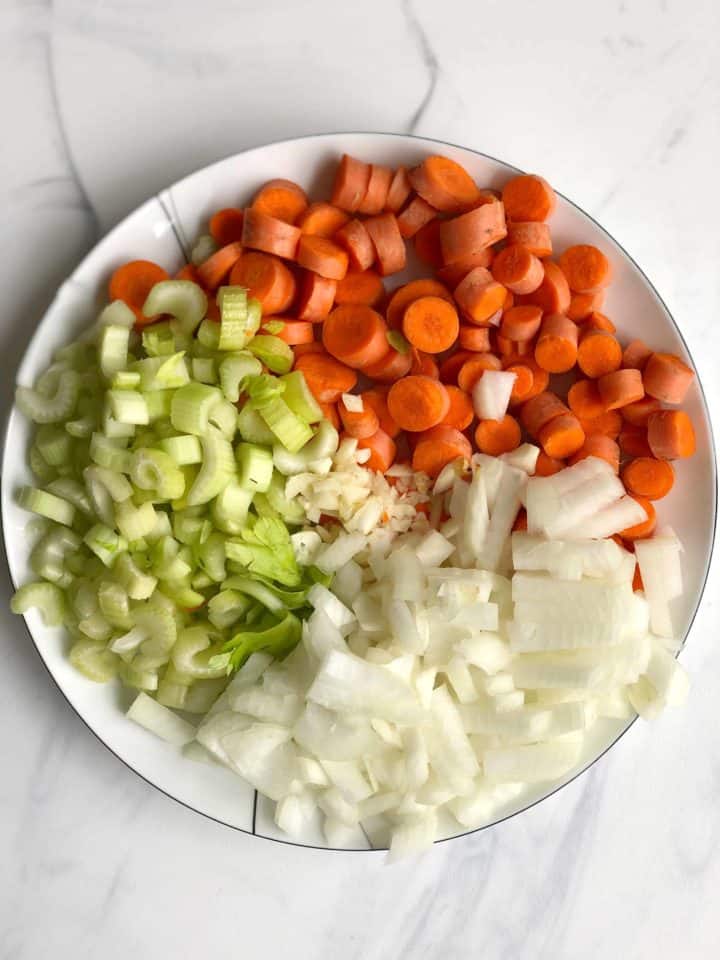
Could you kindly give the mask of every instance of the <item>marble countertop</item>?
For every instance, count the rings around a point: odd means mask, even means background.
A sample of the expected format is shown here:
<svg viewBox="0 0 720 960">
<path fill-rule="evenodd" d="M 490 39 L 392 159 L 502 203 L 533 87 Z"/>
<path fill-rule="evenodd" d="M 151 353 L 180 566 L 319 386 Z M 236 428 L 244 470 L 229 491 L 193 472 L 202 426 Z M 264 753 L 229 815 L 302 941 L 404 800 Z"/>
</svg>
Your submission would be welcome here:
<svg viewBox="0 0 720 960">
<path fill-rule="evenodd" d="M 564 0 L 539 5 L 528 0 L 367 0 L 363 3 L 220 0 L 166 0 L 4 0 L 0 10 L 0 80 L 6 133 L 0 155 L 1 406 L 7 408 L 17 361 L 56 286 L 101 235 L 146 197 L 202 164 L 268 140 L 337 129 L 413 132 L 468 145 L 543 174 L 605 224 L 653 279 L 688 338 L 716 418 L 720 411 L 720 255 L 717 159 L 720 154 L 720 64 L 716 49 L 720 10 L 715 0 L 623 0 L 591 5 Z M 7 960 L 228 957 L 330 960 L 441 960 L 481 956 L 490 960 L 706 959 L 718 953 L 720 918 L 715 904 L 720 878 L 720 680 L 717 564 L 683 659 L 695 682 L 688 706 L 649 725 L 639 723 L 591 772 L 522 816 L 468 839 L 439 845 L 419 862 L 384 868 L 381 856 L 294 849 L 232 832 L 167 800 L 122 765 L 91 736 L 54 687 L 18 624 L 6 612 L 9 584 L 2 576 L 2 771 L 0 775 L 0 957 Z"/>
</svg>

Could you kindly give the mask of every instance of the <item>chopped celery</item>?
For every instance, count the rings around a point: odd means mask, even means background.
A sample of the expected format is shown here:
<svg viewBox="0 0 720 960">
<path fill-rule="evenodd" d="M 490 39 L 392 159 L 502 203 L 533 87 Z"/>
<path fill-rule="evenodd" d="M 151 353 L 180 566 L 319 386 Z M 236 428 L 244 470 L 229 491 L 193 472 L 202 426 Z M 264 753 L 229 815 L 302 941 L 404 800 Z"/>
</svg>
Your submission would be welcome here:
<svg viewBox="0 0 720 960">
<path fill-rule="evenodd" d="M 213 533 L 195 548 L 196 553 L 200 567 L 215 583 L 220 583 L 226 578 L 225 563 L 225 539 L 221 533 Z"/>
<path fill-rule="evenodd" d="M 175 500 L 182 496 L 185 489 L 185 479 L 182 472 L 172 459 L 170 455 L 162 450 L 151 448 L 139 448 L 133 455 L 130 467 L 130 475 L 133 483 L 142 490 L 152 491 L 160 500 Z"/>
<path fill-rule="evenodd" d="M 177 641 L 172 651 L 172 663 L 175 669 L 194 678 L 205 679 L 222 677 L 225 672 L 225 666 L 211 666 L 210 661 L 221 652 L 223 645 L 222 639 L 211 624 L 198 624 L 182 631 L 178 636 Z"/>
<path fill-rule="evenodd" d="M 292 651 L 301 639 L 301 621 L 290 612 L 286 612 L 282 619 L 273 625 L 257 631 L 243 631 L 236 634 L 223 647 L 224 654 L 211 659 L 211 665 L 224 669 L 228 673 L 238 670 L 252 653 L 265 651 L 277 658 L 282 658 Z"/>
<path fill-rule="evenodd" d="M 111 383 L 112 389 L 125 390 L 130 390 L 140 388 L 141 380 L 141 376 L 138 371 L 121 370 L 116 372 L 112 379 Z"/>
<path fill-rule="evenodd" d="M 70 477 L 59 477 L 46 485 L 47 491 L 69 502 L 75 506 L 77 510 L 87 515 L 91 515 L 93 510 L 90 500 L 84 487 L 80 482 Z"/>
<path fill-rule="evenodd" d="M 136 541 L 151 533 L 155 526 L 156 516 L 154 508 L 151 502 L 145 502 L 138 507 L 134 506 L 130 499 L 116 504 L 115 509 L 115 521 L 118 529 L 123 537 L 128 541 Z"/>
<path fill-rule="evenodd" d="M 265 447 L 243 442 L 236 447 L 235 455 L 238 465 L 238 478 L 240 485 L 251 491 L 264 492 L 269 488 L 273 473 L 273 458 L 271 450 Z"/>
<path fill-rule="evenodd" d="M 238 591 L 230 589 L 223 589 L 208 601 L 208 617 L 213 626 L 219 629 L 225 629 L 238 621 L 245 615 L 252 605 L 252 601 L 249 596 Z"/>
<path fill-rule="evenodd" d="M 219 349 L 220 335 L 220 325 L 214 321 L 207 318 L 202 321 L 197 333 L 197 338 L 200 344 L 207 348 L 215 351 Z"/>
<path fill-rule="evenodd" d="M 150 357 L 155 357 L 168 356 L 176 352 L 177 347 L 176 343 L 176 339 L 170 324 L 168 321 L 160 321 L 145 327 L 142 332 L 142 344 L 146 354 Z"/>
<path fill-rule="evenodd" d="M 133 366 L 134 370 L 140 373 L 142 390 L 148 392 L 162 390 L 177 389 L 191 382 L 184 351 L 179 351 L 168 356 L 149 357 L 136 362 Z"/>
<path fill-rule="evenodd" d="M 126 448 L 126 443 L 119 438 L 109 438 L 97 432 L 91 435 L 89 453 L 91 459 L 97 464 L 117 472 L 129 472 L 131 460 L 131 454 Z"/>
<path fill-rule="evenodd" d="M 146 403 L 149 422 L 155 425 L 157 421 L 165 418 L 169 418 L 171 413 L 172 393 L 170 390 L 157 391 L 149 392 L 143 395 Z"/>
<path fill-rule="evenodd" d="M 47 424 L 39 427 L 36 438 L 36 445 L 45 462 L 52 466 L 58 466 L 67 463 L 70 457 L 72 443 L 70 435 L 59 426 Z"/>
<path fill-rule="evenodd" d="M 144 397 L 141 393 L 131 390 L 111 390 L 107 394 L 111 413 L 114 419 L 123 424 L 143 425 L 149 422 L 147 405 Z"/>
<path fill-rule="evenodd" d="M 23 614 L 32 608 L 38 608 L 44 623 L 48 626 L 60 626 L 66 618 L 66 609 L 65 596 L 62 589 L 55 584 L 44 582 L 35 582 L 23 585 L 15 593 L 11 601 L 11 611 L 16 614 Z"/>
<path fill-rule="evenodd" d="M 337 431 L 328 420 L 323 420 L 318 425 L 313 437 L 300 451 L 292 453 L 284 446 L 277 444 L 273 447 L 273 455 L 275 467 L 284 475 L 288 476 L 305 471 L 311 463 L 332 456 L 338 448 L 339 436 Z"/>
<path fill-rule="evenodd" d="M 197 240 L 191 251 L 191 263 L 198 267 L 201 264 L 211 256 L 218 250 L 218 245 L 210 234 L 203 234 Z"/>
<path fill-rule="evenodd" d="M 57 472 L 43 457 L 35 443 L 30 448 L 28 457 L 30 469 L 38 481 L 43 483 L 55 477 Z"/>
<path fill-rule="evenodd" d="M 182 334 L 192 334 L 205 316 L 207 311 L 207 297 L 201 287 L 191 281 L 181 280 L 160 281 L 153 286 L 143 306 L 143 314 L 147 317 L 168 314 L 173 317 L 172 328 Z"/>
<path fill-rule="evenodd" d="M 193 357 L 191 361 L 192 379 L 207 384 L 216 384 L 218 381 L 218 373 L 214 358 L 197 357 Z"/>
<path fill-rule="evenodd" d="M 181 433 L 187 433 L 199 436 L 203 435 L 208 428 L 209 418 L 212 409 L 222 398 L 221 392 L 215 387 L 198 383 L 191 383 L 176 390 L 172 398 L 171 415 L 171 421 L 174 428 Z"/>
<path fill-rule="evenodd" d="M 323 419 L 323 414 L 321 409 L 307 385 L 304 375 L 299 369 L 280 377 L 285 386 L 283 398 L 294 414 L 307 423 L 314 423 Z"/>
<path fill-rule="evenodd" d="M 186 545 L 197 546 L 205 542 L 213 531 L 212 524 L 205 518 L 193 515 L 193 507 L 185 511 L 175 512 L 172 523 L 173 533 L 177 540 Z"/>
<path fill-rule="evenodd" d="M 282 521 L 276 518 L 259 517 L 252 528 L 246 528 L 242 531 L 241 539 L 227 539 L 225 546 L 227 560 L 260 577 L 266 577 L 290 587 L 295 587 L 300 584 L 301 578 L 287 529 Z"/>
<path fill-rule="evenodd" d="M 238 431 L 243 439 L 249 442 L 266 445 L 271 445 L 277 443 L 277 438 L 267 425 L 259 413 L 247 403 L 239 412 L 237 426 Z"/>
<path fill-rule="evenodd" d="M 123 325 L 110 324 L 102 328 L 99 341 L 99 364 L 101 372 L 107 379 L 111 379 L 117 373 L 125 368 L 127 364 L 130 329 Z"/>
<path fill-rule="evenodd" d="M 278 337 L 267 335 L 257 335 L 252 338 L 247 345 L 247 349 L 263 363 L 272 373 L 285 374 L 291 370 L 294 360 L 294 355 L 290 346 Z"/>
<path fill-rule="evenodd" d="M 226 579 L 222 589 L 231 590 L 251 596 L 256 600 L 260 602 L 269 610 L 274 613 L 279 613 L 286 609 L 297 609 L 306 604 L 307 588 L 296 590 L 287 590 L 261 580 L 252 580 L 246 577 L 236 576 Z"/>
<path fill-rule="evenodd" d="M 236 286 L 226 286 L 219 289 L 217 296 L 217 302 L 220 309 L 220 330 L 218 344 L 218 349 L 224 351 L 242 349 L 255 331 L 248 333 L 247 328 L 247 288 Z"/>
<path fill-rule="evenodd" d="M 246 378 L 259 375 L 263 369 L 259 360 L 248 353 L 234 353 L 222 359 L 219 365 L 219 378 L 222 391 L 227 400 L 237 403 Z"/>
<path fill-rule="evenodd" d="M 104 643 L 93 640 L 82 639 L 75 642 L 70 649 L 69 658 L 74 667 L 87 678 L 95 682 L 104 683 L 116 676 L 121 662 L 117 656 L 105 647 Z"/>
<path fill-rule="evenodd" d="M 74 370 L 66 369 L 58 374 L 55 392 L 49 396 L 45 396 L 33 389 L 22 386 L 16 388 L 16 402 L 21 411 L 30 419 L 36 423 L 57 423 L 65 421 L 70 418 L 78 401 L 80 386 L 79 376 Z"/>
<path fill-rule="evenodd" d="M 205 435 L 201 437 L 201 444 L 203 455 L 203 462 L 192 486 L 187 494 L 187 504 L 191 506 L 207 503 L 219 494 L 233 476 L 235 472 L 235 462 L 232 448 L 230 444 L 217 429 L 209 426 Z"/>
<path fill-rule="evenodd" d="M 246 522 L 249 509 L 253 495 L 251 491 L 242 487 L 236 480 L 231 479 L 224 489 L 220 492 L 213 502 L 211 512 L 213 522 L 220 531 L 237 536 L 241 532 Z"/>
<path fill-rule="evenodd" d="M 18 496 L 19 505 L 27 510 L 66 526 L 71 526 L 75 516 L 75 507 L 67 501 L 51 493 L 30 487 L 22 487 Z"/>
<path fill-rule="evenodd" d="M 278 514 L 285 523 L 296 525 L 303 523 L 305 519 L 305 510 L 297 499 L 290 499 L 285 495 L 286 478 L 275 469 L 270 484 L 264 494 L 258 496 L 264 496 L 270 508 Z"/>
<path fill-rule="evenodd" d="M 196 435 L 189 434 L 165 438 L 160 441 L 160 447 L 171 457 L 175 464 L 179 466 L 190 464 L 200 463 L 202 459 L 202 455 L 200 443 Z"/>
<path fill-rule="evenodd" d="M 220 400 L 211 410 L 209 415 L 208 422 L 219 429 L 222 434 L 229 440 L 233 439 L 237 429 L 238 412 L 234 404 L 225 400 Z"/>
<path fill-rule="evenodd" d="M 84 538 L 84 542 L 101 561 L 108 567 L 112 566 L 118 555 L 127 549 L 127 541 L 112 529 L 104 524 L 96 524 L 87 533 Z"/>
<path fill-rule="evenodd" d="M 120 584 L 116 582 L 105 580 L 98 585 L 98 601 L 100 609 L 103 615 L 112 626 L 121 629 L 130 629 L 132 625 L 128 594 Z"/>
<path fill-rule="evenodd" d="M 261 416 L 282 446 L 291 454 L 296 453 L 314 436 L 308 424 L 299 418 L 282 399 L 278 398 L 265 406 L 261 411 Z"/>
<path fill-rule="evenodd" d="M 113 571 L 118 581 L 124 588 L 131 599 L 140 600 L 148 599 L 152 594 L 157 584 L 157 579 L 139 569 L 132 557 L 129 553 L 122 553 L 117 558 L 113 567 Z"/>
</svg>

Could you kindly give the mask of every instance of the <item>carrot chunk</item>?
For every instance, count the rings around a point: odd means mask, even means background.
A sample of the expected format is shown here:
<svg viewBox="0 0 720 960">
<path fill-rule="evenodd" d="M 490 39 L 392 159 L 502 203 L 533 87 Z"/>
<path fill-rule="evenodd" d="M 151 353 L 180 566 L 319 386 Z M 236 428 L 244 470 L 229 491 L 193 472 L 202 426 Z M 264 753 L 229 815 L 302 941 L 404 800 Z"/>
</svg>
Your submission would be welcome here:
<svg viewBox="0 0 720 960">
<path fill-rule="evenodd" d="M 437 210 L 452 213 L 469 207 L 480 199 L 480 193 L 473 179 L 461 165 L 447 157 L 437 156 L 429 156 L 420 165 L 409 172 L 410 183 L 415 191 L 428 203 Z"/>
<path fill-rule="evenodd" d="M 645 391 L 648 395 L 666 403 L 675 404 L 682 403 L 694 377 L 694 371 L 675 355 L 664 353 L 653 353 L 649 358 L 643 370 L 642 379 Z"/>
<path fill-rule="evenodd" d="M 323 343 L 328 352 L 337 359 L 351 367 L 361 369 L 375 363 L 385 356 L 388 350 L 387 329 L 385 322 L 379 314 L 368 306 L 355 304 L 345 304 L 335 308 L 324 322 L 322 330 Z"/>
<path fill-rule="evenodd" d="M 425 431 L 441 423 L 449 410 L 450 402 L 446 389 L 439 381 L 427 376 L 419 375 L 410 375 L 393 384 L 388 394 L 388 410 L 401 429 L 417 432 Z"/>
<path fill-rule="evenodd" d="M 258 192 L 253 199 L 251 206 L 252 209 L 270 217 L 275 218 L 294 225 L 308 205 L 308 200 L 304 190 L 297 184 L 291 181 L 282 179 L 274 179 L 267 182 Z"/>
<path fill-rule="evenodd" d="M 457 312 L 452 304 L 440 297 L 427 296 L 419 298 L 408 305 L 403 315 L 402 328 L 404 335 L 411 344 L 424 352 L 433 354 L 443 352 L 453 345 L 459 333 L 459 321 Z"/>
<path fill-rule="evenodd" d="M 626 464 L 623 468 L 621 477 L 624 484 L 629 493 L 644 497 L 649 500 L 658 500 L 667 495 L 673 487 L 675 476 L 673 467 L 668 461 L 647 457 L 639 457 Z"/>
<path fill-rule="evenodd" d="M 512 178 L 503 188 L 502 195 L 508 217 L 515 221 L 545 221 L 554 210 L 556 202 L 555 193 L 547 182 L 541 177 L 529 173 Z"/>
</svg>

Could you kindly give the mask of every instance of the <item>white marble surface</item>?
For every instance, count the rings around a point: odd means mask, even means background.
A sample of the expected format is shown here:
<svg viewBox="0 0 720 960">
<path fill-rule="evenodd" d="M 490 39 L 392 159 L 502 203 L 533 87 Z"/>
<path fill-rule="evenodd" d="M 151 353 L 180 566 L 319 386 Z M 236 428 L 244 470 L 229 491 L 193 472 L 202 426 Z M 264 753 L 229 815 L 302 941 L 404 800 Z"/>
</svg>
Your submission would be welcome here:
<svg viewBox="0 0 720 960">
<path fill-rule="evenodd" d="M 720 10 L 715 0 L 617 0 L 611 3 L 515 0 L 367 0 L 363 3 L 224 0 L 165 0 L 4 0 L 0 6 L 0 75 L 5 133 L 0 151 L 1 406 L 7 407 L 15 366 L 53 290 L 95 240 L 146 196 L 206 162 L 271 139 L 333 129 L 410 131 L 462 143 L 542 173 L 606 225 L 654 279 L 688 339 L 716 417 L 720 414 L 720 233 L 720 193 L 715 172 L 720 151 L 720 64 L 716 51 Z M 639 723 L 594 770 L 540 806 L 494 830 L 437 847 L 420 862 L 384 868 L 380 855 L 325 853 L 290 848 L 231 832 L 168 801 L 115 760 L 88 732 L 54 687 L 18 624 L 5 611 L 9 587 L 3 575 L 0 813 L 0 959 L 5 960 L 225 957 L 364 960 L 457 958 L 582 960 L 705 960 L 718 954 L 720 921 L 715 904 L 720 876 L 720 683 L 717 566 L 683 660 L 695 679 L 690 705 L 648 726 Z"/>
</svg>

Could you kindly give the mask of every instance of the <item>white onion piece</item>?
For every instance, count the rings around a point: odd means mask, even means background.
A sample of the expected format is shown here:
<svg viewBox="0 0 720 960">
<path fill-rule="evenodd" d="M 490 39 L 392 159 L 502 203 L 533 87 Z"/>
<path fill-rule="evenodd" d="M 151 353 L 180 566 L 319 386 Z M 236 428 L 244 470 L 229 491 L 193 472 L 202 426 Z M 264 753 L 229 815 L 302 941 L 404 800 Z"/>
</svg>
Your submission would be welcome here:
<svg viewBox="0 0 720 960">
<path fill-rule="evenodd" d="M 534 475 L 540 450 L 536 445 L 528 443 L 523 443 L 519 447 L 512 451 L 500 455 L 499 459 L 508 465 L 524 471 L 527 475 Z"/>
<path fill-rule="evenodd" d="M 358 533 L 345 534 L 341 532 L 336 539 L 319 550 L 315 556 L 314 563 L 319 569 L 326 573 L 334 573 L 350 561 L 354 556 L 365 548 L 367 542 L 365 537 Z"/>
<path fill-rule="evenodd" d="M 275 815 L 275 822 L 279 828 L 292 837 L 301 838 L 311 822 L 317 809 L 314 799 L 308 791 L 295 794 L 290 794 L 280 799 L 276 806 Z"/>
<path fill-rule="evenodd" d="M 348 412 L 362 413 L 364 409 L 363 400 L 361 395 L 345 393 L 341 395 L 341 400 Z"/>
<path fill-rule="evenodd" d="M 665 703 L 672 706 L 682 705 L 686 701 L 689 688 L 689 679 L 686 671 L 676 659 L 655 640 L 649 661 L 644 673 L 645 677 L 656 691 L 658 697 Z"/>
<path fill-rule="evenodd" d="M 478 418 L 500 421 L 505 415 L 509 405 L 510 397 L 516 378 L 516 374 L 503 371 L 485 370 L 473 388 L 472 395 L 473 407 Z"/>
<path fill-rule="evenodd" d="M 435 812 L 431 811 L 423 815 L 409 817 L 393 829 L 387 861 L 389 863 L 394 862 L 402 858 L 420 853 L 432 846 L 437 832 L 437 818 Z"/>
<path fill-rule="evenodd" d="M 647 519 L 646 511 L 638 501 L 629 496 L 623 497 L 573 527 L 566 529 L 563 535 L 569 539 L 602 538 L 609 537 L 627 528 L 643 522 Z"/>
<path fill-rule="evenodd" d="M 178 746 L 182 746 L 195 739 L 196 728 L 163 705 L 141 691 L 135 699 L 126 714 L 127 717 L 167 742 Z"/>
<path fill-rule="evenodd" d="M 308 592 L 307 600 L 314 609 L 323 612 L 331 621 L 337 627 L 342 631 L 348 630 L 356 621 L 356 617 L 337 597 L 321 584 L 314 584 Z"/>
<path fill-rule="evenodd" d="M 653 632 L 660 636 L 672 637 L 674 633 L 671 611 L 671 602 L 682 594 L 682 576 L 680 558 L 681 547 L 676 537 L 671 535 L 636 541 L 636 555 L 642 577 L 645 595 L 650 607 L 650 622 Z"/>
<path fill-rule="evenodd" d="M 555 741 L 551 742 L 491 749 L 485 753 L 483 762 L 486 775 L 490 781 L 535 783 L 558 778 L 569 772 L 580 759 L 581 747 L 580 742 L 568 741 Z"/>
</svg>

